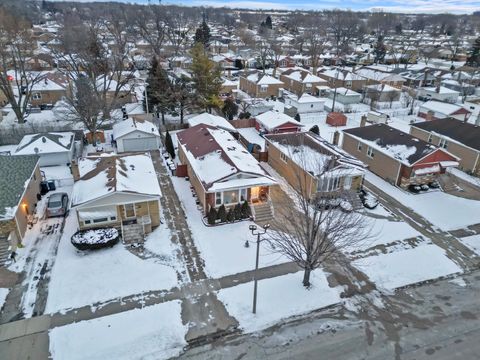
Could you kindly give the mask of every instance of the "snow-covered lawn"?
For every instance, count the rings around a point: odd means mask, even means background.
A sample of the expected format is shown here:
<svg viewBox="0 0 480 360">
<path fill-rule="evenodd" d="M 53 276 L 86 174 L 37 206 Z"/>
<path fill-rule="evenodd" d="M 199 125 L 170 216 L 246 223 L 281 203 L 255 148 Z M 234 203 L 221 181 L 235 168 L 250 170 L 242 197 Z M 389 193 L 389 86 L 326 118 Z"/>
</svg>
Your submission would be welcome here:
<svg viewBox="0 0 480 360">
<path fill-rule="evenodd" d="M 258 282 L 257 314 L 252 314 L 253 282 L 251 282 L 220 290 L 217 297 L 224 303 L 230 315 L 234 316 L 239 322 L 241 328 L 246 332 L 251 332 L 260 330 L 273 325 L 283 319 L 296 315 L 299 315 L 340 302 L 340 289 L 330 288 L 325 275 L 320 268 L 311 273 L 312 287 L 307 290 L 302 286 L 303 271 L 269 279 L 262 280 Z"/>
<path fill-rule="evenodd" d="M 476 235 L 467 237 L 463 238 L 459 238 L 460 241 L 478 255 L 480 256 L 480 235 Z"/>
<path fill-rule="evenodd" d="M 66 220 L 65 228 L 60 243 L 55 264 L 52 272 L 46 308 L 46 312 L 50 313 L 66 309 L 84 306 L 99 302 L 152 290 L 169 289 L 177 285 L 176 272 L 172 267 L 157 263 L 155 259 L 142 260 L 131 253 L 120 243 L 111 248 L 92 251 L 79 251 L 70 243 L 70 238 L 77 229 L 77 222 L 75 214 L 71 214 Z M 166 256 L 170 256 L 173 251 L 165 243 Z M 150 235 L 150 242 L 155 242 L 151 239 L 156 235 Z"/>
<path fill-rule="evenodd" d="M 187 326 L 183 325 L 181 319 L 181 301 L 171 301 L 164 303 L 90 320 L 55 328 L 49 331 L 50 345 L 50 352 L 54 360 L 71 359 L 109 360 L 134 359 L 167 359 L 179 355 L 186 344 L 184 337 L 187 331 Z"/>
<path fill-rule="evenodd" d="M 245 221 L 229 224 L 211 227 L 205 226 L 201 218 L 201 213 L 198 209 L 190 189 L 190 182 L 185 180 L 184 178 L 172 177 L 172 182 L 187 215 L 187 221 L 191 230 L 194 241 L 201 254 L 205 262 L 205 270 L 210 277 L 220 277 L 253 269 L 255 265 L 255 243 L 256 237 L 252 236 L 248 226 L 253 223 L 250 221 Z M 265 242 L 261 244 L 260 257 L 260 267 L 263 267 L 290 261 L 281 255 L 272 251 Z M 247 239 L 250 243 L 250 247 L 246 249 L 244 245 Z"/>
<path fill-rule="evenodd" d="M 360 259 L 353 262 L 353 265 L 366 274 L 378 287 L 391 289 L 443 276 L 462 271 L 463 270 L 446 257 L 444 250 L 432 244 L 428 244 L 405 250 L 386 254 L 381 254 Z"/>
<path fill-rule="evenodd" d="M 406 223 L 401 221 L 391 221 L 383 219 L 372 219 L 371 222 L 371 237 L 363 242 L 360 247 L 364 249 L 378 245 L 383 244 L 387 244 L 396 241 L 419 236 L 421 234 L 413 228 Z"/>
<path fill-rule="evenodd" d="M 0 310 L 1 310 L 5 302 L 7 296 L 10 290 L 11 289 L 5 288 L 0 288 Z"/>
<path fill-rule="evenodd" d="M 412 209 L 437 227 L 443 230 L 451 230 L 460 228 L 480 222 L 479 213 L 480 215 L 480 201 L 471 200 L 454 196 L 440 191 L 428 192 L 421 194 L 411 194 L 393 186 L 371 172 L 366 172 L 366 178 L 367 180 L 406 206 Z"/>
</svg>

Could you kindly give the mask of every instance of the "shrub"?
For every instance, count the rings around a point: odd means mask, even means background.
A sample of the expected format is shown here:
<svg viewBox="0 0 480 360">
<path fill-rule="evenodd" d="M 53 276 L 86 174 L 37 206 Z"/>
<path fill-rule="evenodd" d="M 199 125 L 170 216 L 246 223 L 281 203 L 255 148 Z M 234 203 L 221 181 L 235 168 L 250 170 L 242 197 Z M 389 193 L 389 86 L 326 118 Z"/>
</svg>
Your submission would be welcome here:
<svg viewBox="0 0 480 360">
<path fill-rule="evenodd" d="M 226 210 L 224 205 L 222 204 L 219 208 L 217 214 L 217 219 L 221 219 L 219 220 L 223 223 L 227 221 L 227 215 Z"/>
<path fill-rule="evenodd" d="M 240 220 L 242 217 L 242 208 L 240 203 L 237 203 L 234 208 L 234 216 L 235 220 Z"/>
<path fill-rule="evenodd" d="M 241 207 L 241 212 L 242 218 L 246 218 L 250 217 L 250 207 L 248 203 L 249 202 L 245 200 L 242 204 Z"/>
<path fill-rule="evenodd" d="M 97 229 L 81 230 L 75 233 L 71 238 L 71 242 L 77 249 L 82 250 L 93 250 L 107 247 L 111 247 L 118 243 L 119 239 L 119 233 L 117 229 L 113 228 L 99 228 Z"/>
<path fill-rule="evenodd" d="M 166 150 L 170 155 L 172 159 L 175 159 L 175 154 L 174 145 L 171 136 L 167 130 L 165 137 L 165 146 Z"/>
<path fill-rule="evenodd" d="M 227 221 L 229 222 L 233 222 L 235 221 L 235 217 L 234 212 L 232 208 L 231 207 L 228 211 L 227 216 Z"/>
<path fill-rule="evenodd" d="M 207 218 L 208 222 L 210 225 L 214 225 L 216 221 L 217 217 L 217 212 L 215 208 L 214 207 L 210 207 L 209 214 L 208 212 Z"/>
</svg>

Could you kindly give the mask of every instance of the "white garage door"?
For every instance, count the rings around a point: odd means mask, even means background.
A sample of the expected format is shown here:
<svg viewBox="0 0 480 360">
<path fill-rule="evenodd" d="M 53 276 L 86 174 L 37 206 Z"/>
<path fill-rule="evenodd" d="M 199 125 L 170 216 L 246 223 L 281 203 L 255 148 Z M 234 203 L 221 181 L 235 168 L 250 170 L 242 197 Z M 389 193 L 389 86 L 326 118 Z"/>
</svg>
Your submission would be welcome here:
<svg viewBox="0 0 480 360">
<path fill-rule="evenodd" d="M 152 150 L 157 149 L 157 145 L 156 138 L 154 137 L 147 137 L 149 138 L 145 138 L 125 139 L 123 140 L 124 150 L 125 152 L 130 151 L 141 151 Z"/>
</svg>

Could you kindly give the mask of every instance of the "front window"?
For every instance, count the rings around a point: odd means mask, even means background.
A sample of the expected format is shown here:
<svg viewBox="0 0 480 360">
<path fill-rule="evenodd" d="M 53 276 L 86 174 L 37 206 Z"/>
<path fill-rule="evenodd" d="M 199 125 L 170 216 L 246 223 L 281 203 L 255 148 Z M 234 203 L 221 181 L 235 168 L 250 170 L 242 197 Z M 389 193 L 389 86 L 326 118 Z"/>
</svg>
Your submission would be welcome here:
<svg viewBox="0 0 480 360">
<path fill-rule="evenodd" d="M 340 188 L 340 179 L 341 178 L 337 177 L 324 176 L 318 179 L 317 187 L 317 191 L 320 192 L 329 192 L 337 190 Z"/>
<path fill-rule="evenodd" d="M 247 189 L 241 189 L 240 192 L 240 199 L 242 202 L 247 200 Z"/>
<path fill-rule="evenodd" d="M 266 85 L 261 85 L 260 90 L 260 92 L 267 92 L 268 90 L 268 86 Z"/>
<path fill-rule="evenodd" d="M 222 194 L 221 192 L 217 192 L 216 194 L 215 192 L 215 204 L 217 205 L 221 205 L 222 203 Z"/>
<path fill-rule="evenodd" d="M 286 164 L 288 161 L 288 156 L 286 154 L 282 153 L 280 153 L 281 160 L 283 160 Z"/>
<path fill-rule="evenodd" d="M 40 100 L 42 96 L 41 97 L 41 93 L 40 93 L 36 92 L 38 93 L 33 93 L 32 95 L 32 99 L 36 100 Z"/>
<path fill-rule="evenodd" d="M 235 190 L 231 191 L 227 191 L 223 193 L 223 203 L 225 204 L 229 204 L 238 203 L 239 201 L 239 195 L 238 190 Z"/>
</svg>

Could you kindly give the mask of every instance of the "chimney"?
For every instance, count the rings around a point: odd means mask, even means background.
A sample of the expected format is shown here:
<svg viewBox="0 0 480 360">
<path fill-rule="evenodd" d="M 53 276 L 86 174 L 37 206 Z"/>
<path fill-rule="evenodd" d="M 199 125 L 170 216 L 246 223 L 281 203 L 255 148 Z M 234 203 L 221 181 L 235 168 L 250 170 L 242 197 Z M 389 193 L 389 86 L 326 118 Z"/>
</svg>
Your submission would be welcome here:
<svg viewBox="0 0 480 360">
<path fill-rule="evenodd" d="M 79 180 L 80 179 L 80 175 L 77 161 L 76 160 L 72 160 L 70 165 L 70 169 L 73 176 L 73 178 L 75 182 Z"/>
<path fill-rule="evenodd" d="M 338 146 L 339 144 L 339 142 L 340 134 L 338 130 L 336 130 L 333 135 L 333 144 Z"/>
<path fill-rule="evenodd" d="M 366 115 L 362 115 L 360 123 L 360 127 L 365 127 L 366 125 L 367 120 L 367 116 Z"/>
</svg>

